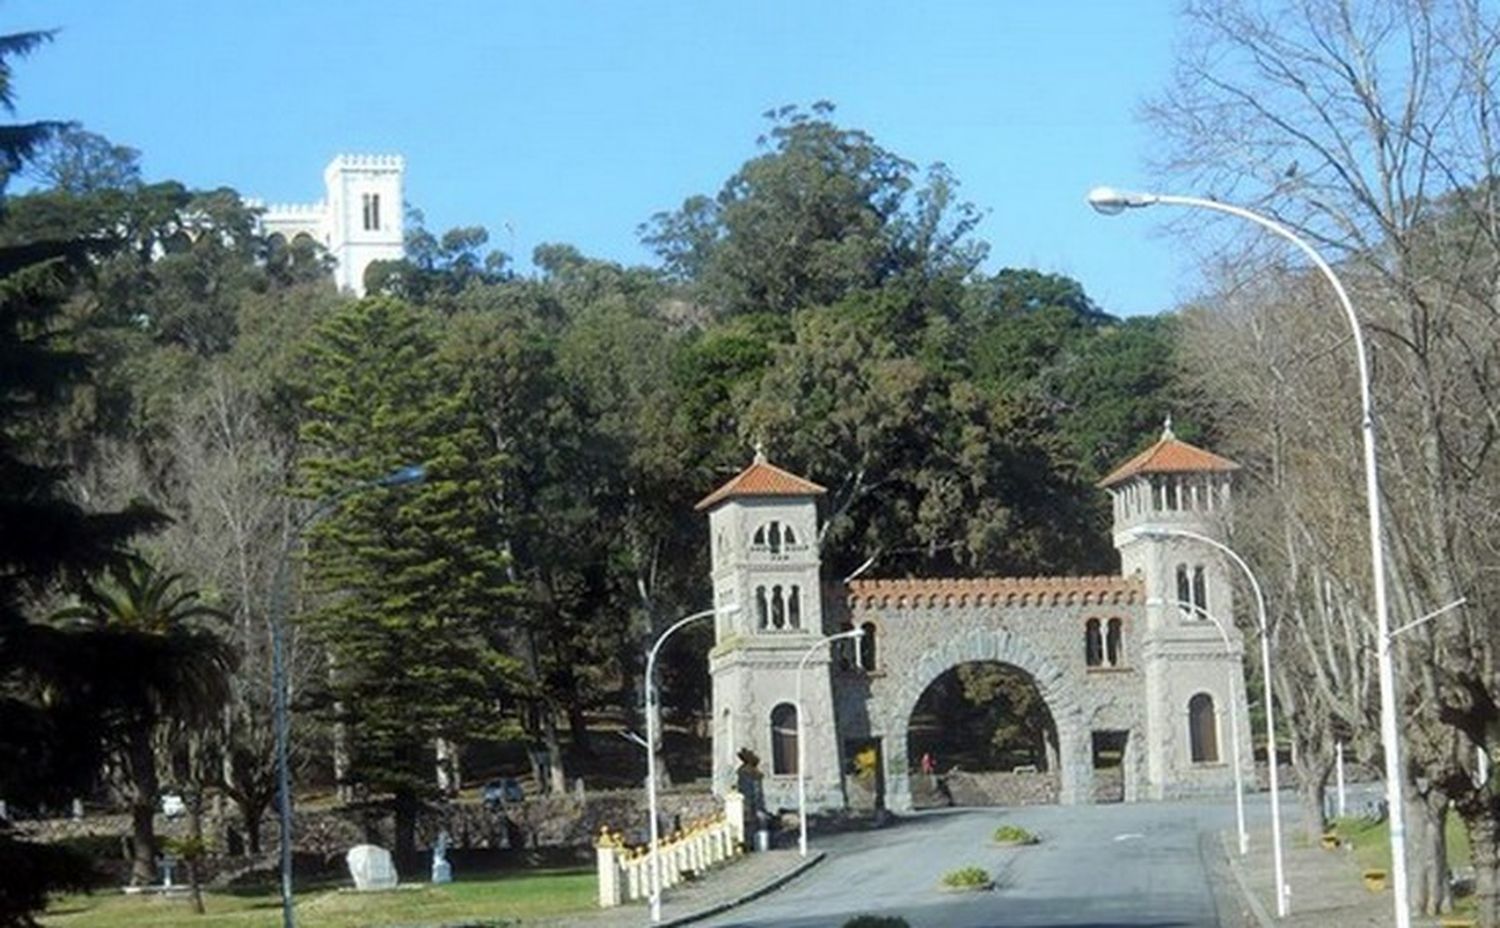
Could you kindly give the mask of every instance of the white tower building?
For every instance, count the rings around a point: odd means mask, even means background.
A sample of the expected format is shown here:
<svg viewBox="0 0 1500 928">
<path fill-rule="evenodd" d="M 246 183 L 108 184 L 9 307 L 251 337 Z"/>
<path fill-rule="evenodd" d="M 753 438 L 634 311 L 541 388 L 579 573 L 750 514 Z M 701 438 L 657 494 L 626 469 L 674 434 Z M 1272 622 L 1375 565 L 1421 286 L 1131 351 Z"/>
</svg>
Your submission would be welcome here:
<svg viewBox="0 0 1500 928">
<path fill-rule="evenodd" d="M 265 235 L 282 235 L 288 242 L 305 235 L 324 247 L 336 261 L 335 280 L 340 289 L 363 297 L 365 273 L 371 262 L 400 259 L 403 255 L 403 185 L 405 164 L 402 156 L 374 155 L 338 155 L 324 170 L 325 199 L 315 204 L 273 204 L 264 207 L 261 223 Z"/>
<path fill-rule="evenodd" d="M 1159 441 L 1108 475 L 1099 485 L 1110 491 L 1114 507 L 1114 543 L 1120 554 L 1124 576 L 1139 575 L 1145 589 L 1145 629 L 1141 639 L 1141 661 L 1144 674 L 1147 778 L 1153 798 L 1223 790 L 1232 780 L 1230 731 L 1239 730 L 1241 766 L 1248 778 L 1254 774 L 1242 663 L 1243 641 L 1235 626 L 1232 565 L 1213 546 L 1169 533 L 1183 529 L 1224 543 L 1230 515 L 1232 474 L 1238 464 L 1176 439 L 1168 422 Z M 1208 614 L 1223 623 L 1229 640 L 1228 650 L 1217 627 Z"/>
<path fill-rule="evenodd" d="M 739 604 L 739 611 L 718 616 L 710 667 L 713 691 L 713 784 L 717 793 L 734 784 L 741 750 L 752 751 L 760 758 L 765 805 L 769 811 L 797 807 L 798 737 L 800 713 L 808 804 L 811 809 L 844 806 L 827 645 L 814 648 L 801 674 L 801 706 L 797 704 L 799 661 L 824 633 L 816 500 L 825 489 L 772 465 L 758 449 L 752 465 L 696 505 L 709 514 L 715 606 Z"/>
</svg>

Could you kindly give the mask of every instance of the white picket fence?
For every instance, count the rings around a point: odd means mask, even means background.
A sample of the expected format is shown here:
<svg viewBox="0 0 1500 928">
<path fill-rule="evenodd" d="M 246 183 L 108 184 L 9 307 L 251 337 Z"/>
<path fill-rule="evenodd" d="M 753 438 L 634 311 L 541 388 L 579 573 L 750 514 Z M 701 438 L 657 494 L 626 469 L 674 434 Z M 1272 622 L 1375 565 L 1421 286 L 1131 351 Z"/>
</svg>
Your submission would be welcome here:
<svg viewBox="0 0 1500 928">
<path fill-rule="evenodd" d="M 699 875 L 711 868 L 744 853 L 744 801 L 742 795 L 732 790 L 725 797 L 724 810 L 716 815 L 690 823 L 679 831 L 659 840 L 660 870 L 663 890 Z M 650 897 L 653 872 L 650 844 L 628 847 L 619 833 L 610 831 L 607 826 L 602 829 L 596 842 L 599 903 L 600 907 L 611 907 Z"/>
</svg>

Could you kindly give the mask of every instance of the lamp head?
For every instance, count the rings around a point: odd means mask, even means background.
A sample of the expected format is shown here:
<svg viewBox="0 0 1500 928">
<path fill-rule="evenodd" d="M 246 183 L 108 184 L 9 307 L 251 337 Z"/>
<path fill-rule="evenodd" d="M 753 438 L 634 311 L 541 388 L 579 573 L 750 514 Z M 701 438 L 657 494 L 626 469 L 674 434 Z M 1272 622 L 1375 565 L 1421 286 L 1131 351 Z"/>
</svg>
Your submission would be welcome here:
<svg viewBox="0 0 1500 928">
<path fill-rule="evenodd" d="M 1115 215 L 1129 208 L 1140 208 L 1152 205 L 1158 201 L 1158 196 L 1151 194 L 1118 190 L 1107 186 L 1099 186 L 1090 190 L 1087 196 L 1087 202 L 1098 212 L 1105 215 Z"/>
<path fill-rule="evenodd" d="M 416 464 L 402 467 L 380 478 L 376 482 L 379 486 L 392 487 L 419 483 L 425 480 L 427 473 L 424 465 Z"/>
</svg>

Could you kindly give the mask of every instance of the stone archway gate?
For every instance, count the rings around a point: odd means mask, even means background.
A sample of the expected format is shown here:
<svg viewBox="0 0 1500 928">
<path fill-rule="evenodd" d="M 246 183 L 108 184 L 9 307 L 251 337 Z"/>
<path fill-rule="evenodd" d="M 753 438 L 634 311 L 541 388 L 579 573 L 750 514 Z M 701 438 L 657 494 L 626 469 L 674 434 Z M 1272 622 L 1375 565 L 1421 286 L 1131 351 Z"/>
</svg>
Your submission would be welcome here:
<svg viewBox="0 0 1500 928">
<path fill-rule="evenodd" d="M 1015 667 L 1031 675 L 1054 721 L 1058 740 L 1060 803 L 1071 804 L 1093 801 L 1093 732 L 1128 733 L 1124 772 L 1126 799 L 1133 799 L 1143 778 L 1145 689 L 1140 642 L 1144 627 L 1144 593 L 1139 577 L 1082 577 L 1078 578 L 1007 578 L 960 580 L 873 580 L 852 582 L 847 589 L 848 622 L 875 626 L 877 663 L 851 700 L 840 693 L 839 732 L 846 739 L 864 737 L 880 740 L 884 765 L 886 806 L 898 812 L 911 809 L 908 727 L 916 704 L 928 686 L 946 671 L 969 661 L 998 661 Z M 1086 637 L 1091 619 L 1103 627 L 1118 619 L 1121 635 L 1111 663 L 1087 652 Z"/>
</svg>

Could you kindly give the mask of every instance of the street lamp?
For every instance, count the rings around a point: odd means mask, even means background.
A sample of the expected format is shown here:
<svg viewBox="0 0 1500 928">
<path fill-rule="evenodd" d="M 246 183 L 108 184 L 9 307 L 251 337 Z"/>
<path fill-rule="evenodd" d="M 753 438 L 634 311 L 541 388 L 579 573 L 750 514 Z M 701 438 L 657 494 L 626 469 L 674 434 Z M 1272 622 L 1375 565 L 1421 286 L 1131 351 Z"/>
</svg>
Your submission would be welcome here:
<svg viewBox="0 0 1500 928">
<path fill-rule="evenodd" d="M 1088 203 L 1106 216 L 1159 203 L 1207 209 L 1245 219 L 1292 243 L 1315 265 L 1332 286 L 1352 332 L 1360 381 L 1361 425 L 1370 553 L 1376 617 L 1376 651 L 1380 692 L 1381 737 L 1383 741 L 1393 877 L 1393 899 L 1395 928 L 1410 928 L 1405 841 L 1405 818 L 1401 787 L 1403 778 L 1395 690 L 1396 685 L 1383 553 L 1381 502 L 1377 462 L 1374 410 L 1368 359 L 1362 327 L 1343 284 L 1326 261 L 1312 246 L 1281 224 L 1243 208 L 1203 198 L 1119 191 L 1099 186 L 1088 193 Z"/>
<path fill-rule="evenodd" d="M 808 646 L 800 657 L 797 665 L 795 695 L 797 734 L 797 773 L 799 825 L 799 854 L 806 858 L 808 849 L 808 832 L 805 783 L 806 773 L 806 762 L 805 713 L 803 703 L 803 676 L 807 662 L 813 654 L 826 645 L 839 640 L 863 638 L 864 629 L 855 629 L 819 638 Z"/>
<path fill-rule="evenodd" d="M 1238 843 L 1240 856 L 1245 856 L 1248 850 L 1248 836 L 1245 823 L 1243 778 L 1241 769 L 1240 738 L 1238 724 L 1237 701 L 1234 697 L 1234 682 L 1238 675 L 1230 675 L 1230 704 L 1229 711 L 1233 769 L 1234 773 Z M 1147 605 L 1171 605 L 1191 610 L 1211 621 L 1219 632 L 1227 653 L 1233 656 L 1235 652 L 1228 636 L 1226 625 L 1216 616 L 1197 604 L 1181 600 L 1168 601 L 1149 598 Z"/>
<path fill-rule="evenodd" d="M 280 825 L 281 857 L 281 897 L 284 928 L 295 928 L 295 915 L 293 906 L 292 803 L 288 751 L 290 725 L 284 639 L 288 607 L 291 556 L 304 531 L 351 496 L 371 489 L 408 485 L 424 481 L 427 472 L 422 465 L 408 465 L 376 479 L 357 482 L 323 499 L 293 525 L 279 556 L 273 584 L 271 610 L 273 719 Z"/>
<path fill-rule="evenodd" d="M 1210 546 L 1223 553 L 1235 563 L 1248 579 L 1255 597 L 1260 636 L 1265 707 L 1269 789 L 1271 803 L 1274 875 L 1277 892 L 1277 915 L 1284 918 L 1288 913 L 1288 888 L 1285 881 L 1281 823 L 1270 653 L 1270 641 L 1264 596 L 1257 578 L 1243 558 L 1227 545 L 1199 532 L 1175 528 L 1133 529 L 1129 534 L 1149 538 L 1177 537 L 1193 540 Z"/>
<path fill-rule="evenodd" d="M 657 697 L 654 681 L 654 669 L 657 656 L 662 646 L 671 635 L 688 624 L 720 613 L 729 614 L 739 611 L 739 605 L 728 605 L 699 611 L 680 619 L 665 630 L 656 640 L 648 652 L 645 671 L 645 690 L 647 723 L 646 748 L 648 761 L 647 785 L 651 865 L 650 906 L 650 918 L 653 923 L 661 922 L 661 893 L 662 885 L 659 847 L 658 802 L 655 754 L 659 728 Z"/>
</svg>

